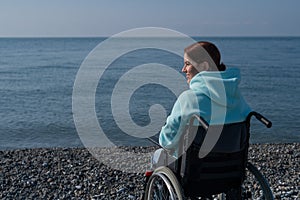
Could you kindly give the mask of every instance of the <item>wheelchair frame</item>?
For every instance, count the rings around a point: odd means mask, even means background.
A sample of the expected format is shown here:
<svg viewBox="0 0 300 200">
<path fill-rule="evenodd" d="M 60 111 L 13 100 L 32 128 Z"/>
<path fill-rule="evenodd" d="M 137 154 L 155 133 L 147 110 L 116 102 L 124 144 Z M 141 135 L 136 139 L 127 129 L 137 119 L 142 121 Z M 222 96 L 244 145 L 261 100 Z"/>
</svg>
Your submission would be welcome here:
<svg viewBox="0 0 300 200">
<path fill-rule="evenodd" d="M 149 200 L 158 199 L 156 200 L 164 199 L 177 200 L 206 198 L 211 199 L 265 199 L 270 200 L 274 199 L 273 195 L 268 182 L 256 167 L 248 161 L 248 153 L 250 133 L 250 122 L 253 115 L 268 128 L 272 127 L 272 123 L 262 115 L 256 112 L 250 112 L 244 123 L 247 125 L 246 130 L 245 147 L 241 152 L 237 153 L 237 157 L 241 157 L 241 164 L 243 168 L 240 174 L 238 172 L 238 180 L 236 179 L 237 173 L 233 172 L 223 175 L 221 171 L 221 176 L 229 176 L 229 178 L 220 181 L 209 175 L 207 180 L 201 185 L 188 191 L 190 187 L 187 173 L 186 168 L 187 170 L 191 169 L 185 166 L 189 159 L 185 158 L 191 154 L 191 144 L 186 144 L 185 140 L 183 144 L 188 145 L 187 149 L 184 145 L 180 145 L 181 149 L 179 150 L 185 152 L 175 161 L 176 169 L 172 170 L 167 166 L 162 166 L 155 169 L 152 169 L 146 172 L 146 183 L 142 199 Z M 207 134 L 209 126 L 205 120 L 197 115 L 194 115 L 190 121 L 190 125 L 196 119 Z M 213 157 L 214 153 L 210 153 L 205 157 L 200 159 L 200 165 L 202 162 L 206 164 L 203 159 Z M 214 162 L 211 166 L 209 162 L 207 168 L 214 167 Z M 216 187 L 212 188 L 209 186 L 216 183 Z M 206 189 L 205 182 L 210 183 Z M 192 140 L 194 141 L 195 137 L 193 135 Z M 226 168 L 226 162 L 225 165 L 220 165 Z M 240 168 L 236 171 L 239 172 Z M 229 181 L 234 180 L 232 183 Z M 199 152 L 200 147 L 198 149 Z"/>
</svg>

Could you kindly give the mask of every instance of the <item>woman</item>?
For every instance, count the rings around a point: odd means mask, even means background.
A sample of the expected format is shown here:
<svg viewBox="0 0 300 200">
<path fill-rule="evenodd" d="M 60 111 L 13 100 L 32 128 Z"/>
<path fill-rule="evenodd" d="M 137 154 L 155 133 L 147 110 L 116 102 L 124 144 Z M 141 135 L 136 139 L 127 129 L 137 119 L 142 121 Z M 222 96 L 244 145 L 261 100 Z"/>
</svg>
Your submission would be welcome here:
<svg viewBox="0 0 300 200">
<path fill-rule="evenodd" d="M 187 81 L 190 89 L 182 93 L 177 100 L 174 105 L 171 113 L 166 120 L 166 124 L 162 127 L 159 138 L 160 145 L 167 149 L 175 150 L 175 156 L 180 137 L 193 114 L 197 114 L 204 118 L 209 124 L 224 124 L 244 121 L 251 110 L 242 96 L 238 87 L 240 80 L 240 73 L 238 69 L 234 68 L 226 69 L 226 66 L 220 62 L 221 58 L 220 52 L 216 46 L 209 42 L 197 42 L 184 49 L 184 65 L 182 70 L 186 75 Z"/>
</svg>

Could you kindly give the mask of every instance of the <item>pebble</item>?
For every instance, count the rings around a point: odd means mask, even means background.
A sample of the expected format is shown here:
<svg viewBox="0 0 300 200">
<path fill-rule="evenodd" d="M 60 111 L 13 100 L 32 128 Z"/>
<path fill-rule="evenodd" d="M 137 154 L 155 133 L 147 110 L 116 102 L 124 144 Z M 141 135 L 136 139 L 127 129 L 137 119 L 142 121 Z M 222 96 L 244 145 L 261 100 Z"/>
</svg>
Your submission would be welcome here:
<svg viewBox="0 0 300 200">
<path fill-rule="evenodd" d="M 103 199 L 127 199 L 134 200 L 140 197 L 145 184 L 145 177 L 140 171 L 145 169 L 149 161 L 149 157 L 139 157 L 131 162 L 116 157 L 115 159 L 120 161 L 120 165 L 133 168 L 131 169 L 140 170 L 136 172 L 121 171 L 110 167 L 97 159 L 87 149 L 81 148 L 55 148 L 51 149 L 36 149 L 8 150 L 0 151 L 0 199 Z M 259 168 L 267 179 L 273 192 L 275 199 L 300 199 L 300 143 L 291 143 L 287 144 L 251 144 L 249 150 L 249 161 Z M 124 147 L 125 151 L 149 153 L 154 152 L 155 147 Z M 141 166 L 137 167 L 136 162 L 142 162 Z M 105 149 L 105 153 L 110 153 L 110 149 Z"/>
</svg>

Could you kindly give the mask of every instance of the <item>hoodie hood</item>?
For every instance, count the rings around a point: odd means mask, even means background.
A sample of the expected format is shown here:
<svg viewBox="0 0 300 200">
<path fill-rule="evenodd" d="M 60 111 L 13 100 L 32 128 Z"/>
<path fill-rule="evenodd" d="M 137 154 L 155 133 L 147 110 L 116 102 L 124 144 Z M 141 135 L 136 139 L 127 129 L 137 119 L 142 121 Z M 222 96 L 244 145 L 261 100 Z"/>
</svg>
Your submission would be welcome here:
<svg viewBox="0 0 300 200">
<path fill-rule="evenodd" d="M 194 76 L 190 82 L 190 89 L 184 92 L 179 96 L 174 105 L 171 113 L 168 117 L 166 123 L 161 129 L 159 141 L 162 146 L 169 149 L 177 149 L 177 145 L 184 131 L 186 126 L 189 122 L 190 118 L 193 114 L 201 115 L 210 125 L 214 124 L 221 125 L 231 123 L 241 122 L 245 120 L 251 110 L 239 91 L 239 85 L 241 78 L 239 69 L 233 68 L 229 68 L 222 72 L 208 71 L 203 71 Z"/>
<path fill-rule="evenodd" d="M 227 107 L 234 107 L 239 102 L 240 98 L 240 92 L 238 88 L 241 78 L 239 69 L 235 68 L 229 68 L 224 71 L 204 71 L 199 73 L 193 77 L 190 83 L 190 89 L 196 93 L 199 91 L 203 94 L 207 96 L 213 102 L 222 106 Z"/>
</svg>

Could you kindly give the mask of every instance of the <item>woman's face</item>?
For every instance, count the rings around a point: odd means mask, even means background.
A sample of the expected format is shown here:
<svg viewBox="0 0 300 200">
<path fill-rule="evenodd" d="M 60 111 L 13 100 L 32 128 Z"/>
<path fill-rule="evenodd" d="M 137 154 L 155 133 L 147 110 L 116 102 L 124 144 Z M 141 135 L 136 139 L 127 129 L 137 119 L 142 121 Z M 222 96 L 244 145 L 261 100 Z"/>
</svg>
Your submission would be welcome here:
<svg viewBox="0 0 300 200">
<path fill-rule="evenodd" d="M 196 69 L 187 58 L 188 57 L 184 56 L 184 65 L 182 69 L 182 72 L 186 74 L 187 82 L 189 84 L 191 80 L 195 75 L 199 73 L 198 69 L 197 71 Z"/>
</svg>

